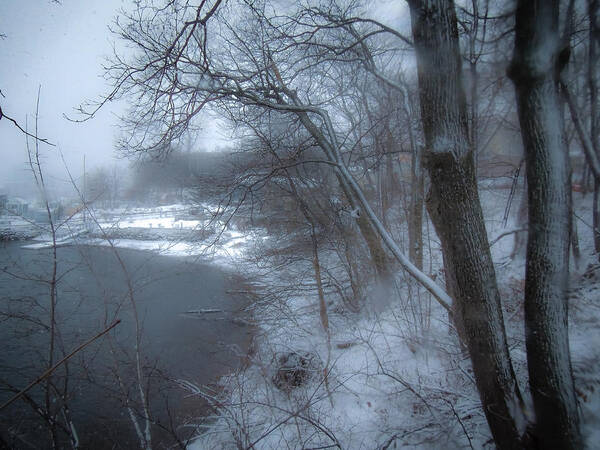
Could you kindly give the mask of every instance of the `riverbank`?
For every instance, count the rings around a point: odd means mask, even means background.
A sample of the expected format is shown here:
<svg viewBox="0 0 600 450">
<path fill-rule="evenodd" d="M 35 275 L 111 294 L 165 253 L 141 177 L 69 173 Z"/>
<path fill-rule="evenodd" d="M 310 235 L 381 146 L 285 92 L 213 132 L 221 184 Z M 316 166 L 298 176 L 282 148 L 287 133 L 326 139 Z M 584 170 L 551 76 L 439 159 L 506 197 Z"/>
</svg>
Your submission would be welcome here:
<svg viewBox="0 0 600 450">
<path fill-rule="evenodd" d="M 124 208 L 112 210 L 98 210 L 93 212 L 93 216 L 80 212 L 58 226 L 56 232 L 56 245 L 60 247 L 75 245 L 101 246 L 142 250 L 170 256 L 192 256 L 227 267 L 238 262 L 251 243 L 257 240 L 265 239 L 264 233 L 257 229 L 241 232 L 231 223 L 226 223 L 213 217 L 214 207 L 203 205 L 192 207 L 188 205 L 175 204 L 157 207 L 139 208 Z M 28 233 L 21 233 L 17 227 L 5 227 L 6 234 L 13 240 L 22 241 L 22 245 L 28 249 L 37 249 L 50 248 L 55 244 L 46 224 L 29 224 Z M 33 238 L 32 242 L 25 241 Z"/>
<path fill-rule="evenodd" d="M 39 235 L 42 231 L 39 225 L 24 219 L 18 216 L 10 215 L 4 215 L 0 215 L 0 242 L 13 241 L 21 241 L 31 239 Z"/>
<path fill-rule="evenodd" d="M 345 307 L 343 292 L 336 283 L 337 255 L 323 244 L 319 250 L 320 265 L 331 269 L 322 273 L 328 321 L 324 329 L 313 267 L 312 253 L 290 245 L 290 238 L 282 233 L 279 241 L 273 236 L 245 270 L 260 279 L 260 297 L 255 306 L 257 326 L 256 352 L 248 369 L 234 373 L 221 381 L 226 388 L 221 396 L 213 398 L 200 391 L 219 409 L 218 421 L 200 425 L 198 437 L 190 446 L 192 450 L 241 448 L 340 448 L 356 450 L 379 448 L 488 448 L 494 444 L 474 381 L 471 363 L 461 347 L 445 310 L 435 303 L 426 291 L 398 269 L 392 298 L 376 286 L 365 286 L 360 313 Z M 581 415 L 584 448 L 597 449 L 600 426 L 600 354 L 598 347 L 589 344 L 600 340 L 600 274 L 590 228 L 580 219 L 580 257 L 572 260 L 569 302 L 569 336 L 574 378 Z M 527 365 L 523 323 L 523 298 L 525 259 L 519 252 L 513 256 L 515 231 L 523 226 L 515 216 L 503 221 L 510 192 L 506 189 L 482 189 L 481 195 L 487 220 L 486 225 L 498 279 L 511 358 L 520 385 L 527 395 Z M 432 234 L 424 256 L 431 274 L 443 277 L 439 248 Z M 591 197 L 573 196 L 578 217 L 590 217 Z M 286 386 L 280 382 L 282 372 L 291 382 Z M 289 360 L 301 362 L 292 371 Z M 398 235 L 406 233 L 400 221 Z"/>
</svg>

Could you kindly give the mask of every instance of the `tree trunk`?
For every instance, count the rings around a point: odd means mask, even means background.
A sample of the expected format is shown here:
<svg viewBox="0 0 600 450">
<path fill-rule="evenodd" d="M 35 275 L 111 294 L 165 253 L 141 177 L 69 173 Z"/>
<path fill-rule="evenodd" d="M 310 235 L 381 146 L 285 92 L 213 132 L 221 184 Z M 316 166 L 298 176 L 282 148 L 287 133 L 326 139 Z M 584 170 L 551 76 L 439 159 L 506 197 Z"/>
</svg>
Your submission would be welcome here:
<svg viewBox="0 0 600 450">
<path fill-rule="evenodd" d="M 424 189 L 423 158 L 423 152 L 421 146 L 417 143 L 413 126 L 414 114 L 409 92 L 405 85 L 401 84 L 401 90 L 403 98 L 404 113 L 405 113 L 411 153 L 411 193 L 410 204 L 408 214 L 409 259 L 419 270 L 423 270 L 423 233 L 422 229 L 423 223 Z"/>
<path fill-rule="evenodd" d="M 395 186 L 394 179 L 395 177 L 392 158 L 390 153 L 387 153 L 381 160 L 383 166 L 381 172 L 381 183 L 380 187 L 381 191 L 380 193 L 382 213 L 382 221 L 386 229 L 390 229 L 388 218 L 389 211 L 395 197 L 394 186 Z M 388 151 L 391 151 L 392 147 L 388 145 Z"/>
<path fill-rule="evenodd" d="M 578 270 L 580 266 L 581 256 L 581 251 L 579 241 L 578 229 L 577 224 L 577 220 L 574 214 L 571 214 L 571 247 L 575 263 L 575 268 Z"/>
<path fill-rule="evenodd" d="M 528 194 L 529 228 L 526 261 L 525 312 L 526 345 L 530 386 L 537 420 L 531 432 L 541 448 L 580 449 L 579 420 L 570 360 L 568 336 L 567 295 L 569 264 L 570 211 L 569 160 L 564 144 L 559 102 L 558 79 L 564 61 L 558 34 L 559 0 L 520 0 L 517 5 L 515 49 L 509 74 L 515 84 L 518 111 L 526 159 Z"/>
<path fill-rule="evenodd" d="M 411 168 L 411 193 L 410 208 L 408 222 L 409 246 L 409 258 L 419 270 L 423 270 L 423 235 L 422 231 L 424 198 L 424 181 L 422 161 L 422 150 L 415 143 L 410 132 L 411 138 L 412 155 Z"/>
<path fill-rule="evenodd" d="M 367 216 L 360 213 L 356 220 L 360 232 L 368 247 L 372 263 L 374 267 L 379 281 L 387 284 L 391 279 L 392 275 L 389 264 L 389 259 L 382 245 L 380 236 L 376 233 Z M 338 175 L 338 179 L 347 198 L 351 203 L 352 207 L 356 210 L 357 206 L 351 191 L 342 178 Z"/>
<path fill-rule="evenodd" d="M 294 100 L 294 111 L 306 129 L 315 139 L 330 164 L 334 165 L 335 169 L 334 173 L 340 183 L 340 186 L 350 201 L 355 201 L 360 208 L 360 217 L 364 217 L 373 234 L 378 240 L 379 246 L 384 243 L 393 256 L 412 277 L 430 292 L 435 300 L 447 311 L 451 310 L 452 299 L 446 292 L 429 277 L 413 265 L 396 243 L 389 232 L 383 225 L 371 207 L 362 190 L 346 166 L 339 153 L 339 146 L 335 140 L 335 135 L 331 121 L 327 112 L 317 108 L 304 106 L 293 91 L 286 90 L 286 94 Z M 330 142 L 310 118 L 306 111 L 313 113 L 320 117 L 331 139 Z M 384 251 L 385 260 L 387 268 L 387 256 Z"/>
<path fill-rule="evenodd" d="M 392 275 L 389 264 L 389 259 L 383 247 L 381 237 L 377 232 L 365 214 L 359 214 L 356 220 L 359 230 L 367 245 L 371 257 L 371 261 L 375 269 L 378 278 L 382 283 L 387 284 L 391 279 Z M 313 123 L 305 112 L 298 112 L 297 115 L 303 125 L 311 134 L 326 154 L 329 153 L 328 145 L 318 127 Z M 336 170 L 335 175 L 344 194 L 353 209 L 358 209 L 357 201 L 348 180 Z"/>
<path fill-rule="evenodd" d="M 488 423 L 497 446 L 502 449 L 521 448 L 522 401 L 509 355 L 499 295 L 474 174 L 473 153 L 470 147 L 465 95 L 463 86 L 456 17 L 453 0 L 409 0 L 412 23 L 412 30 L 417 59 L 421 113 L 426 144 L 424 160 L 431 179 L 431 187 L 426 204 L 443 247 L 446 270 L 455 288 L 456 310 L 461 318 L 477 385 Z"/>
<path fill-rule="evenodd" d="M 600 180 L 596 179 L 594 180 L 593 203 L 593 211 L 592 209 L 593 221 L 594 244 L 595 248 L 596 256 L 600 261 Z"/>
<path fill-rule="evenodd" d="M 588 60 L 588 82 L 590 90 L 590 138 L 594 152 L 599 159 L 600 157 L 600 97 L 598 96 L 600 71 L 600 60 L 598 59 L 600 48 L 600 0 L 588 0 L 588 11 L 590 23 L 590 30 L 589 32 L 590 40 Z M 593 208 L 594 232 L 594 248 L 596 251 L 596 256 L 600 261 L 600 175 L 596 173 L 594 184 L 594 204 Z"/>
<path fill-rule="evenodd" d="M 525 227 L 528 221 L 527 208 L 528 210 L 527 192 L 527 188 L 525 184 L 522 191 L 521 198 L 517 215 L 517 220 L 515 224 L 516 227 Z M 527 233 L 524 231 L 515 232 L 514 239 L 514 243 L 512 252 L 510 256 L 511 260 L 517 257 L 523 257 L 525 254 L 525 250 L 527 237 Z"/>
<path fill-rule="evenodd" d="M 600 60 L 598 59 L 600 48 L 600 0 L 588 0 L 589 26 L 589 40 L 588 81 L 590 92 L 590 139 L 594 150 L 598 158 L 600 158 L 600 101 L 599 94 Z M 594 185 L 593 214 L 594 241 L 596 256 L 600 261 L 600 177 L 596 174 Z"/>
<path fill-rule="evenodd" d="M 421 150 L 415 149 L 412 156 L 411 179 L 411 197 L 408 228 L 409 234 L 409 256 L 411 260 L 419 270 L 423 270 L 423 235 L 422 231 L 423 221 L 424 191 L 424 180 L 421 156 Z"/>
</svg>

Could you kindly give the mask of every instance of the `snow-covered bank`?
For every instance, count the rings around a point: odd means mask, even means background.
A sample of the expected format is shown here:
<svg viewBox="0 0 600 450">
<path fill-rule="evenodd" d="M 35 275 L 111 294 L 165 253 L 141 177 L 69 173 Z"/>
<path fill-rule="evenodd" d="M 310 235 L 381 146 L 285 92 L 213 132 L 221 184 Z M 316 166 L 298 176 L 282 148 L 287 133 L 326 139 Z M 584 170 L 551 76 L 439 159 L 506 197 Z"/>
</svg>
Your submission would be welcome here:
<svg viewBox="0 0 600 450">
<path fill-rule="evenodd" d="M 106 210 L 94 210 L 94 219 L 84 217 L 83 212 L 75 216 L 57 232 L 56 246 L 85 245 L 110 246 L 148 251 L 171 256 L 195 256 L 209 258 L 216 263 L 227 265 L 240 259 L 250 240 L 260 238 L 257 231 L 241 233 L 221 221 L 211 219 L 209 206 L 205 205 L 200 208 L 191 208 L 185 205 L 175 204 L 160 207 Z M 23 245 L 25 249 L 39 249 L 50 248 L 54 245 L 50 233 L 39 233 L 35 238 L 36 242 Z"/>
<path fill-rule="evenodd" d="M 319 320 L 319 309 L 315 298 L 299 295 L 290 297 L 284 302 L 259 301 L 254 310 L 255 319 L 261 330 L 257 338 L 251 366 L 222 380 L 225 394 L 216 398 L 201 387 L 195 392 L 210 400 L 218 413 L 189 448 L 196 450 L 212 448 L 230 449 L 237 446 L 267 449 L 292 448 L 341 448 L 346 449 L 403 448 L 460 448 L 471 443 L 480 449 L 489 438 L 489 432 L 469 370 L 469 363 L 454 340 L 448 338 L 448 324 L 445 312 L 438 308 L 422 293 L 422 301 L 432 308 L 430 325 L 411 323 L 416 313 L 407 296 L 408 289 L 401 289 L 402 299 L 381 313 L 374 312 L 358 316 L 329 310 L 331 338 L 330 347 Z M 276 375 L 279 357 L 290 354 L 317 354 L 321 366 L 314 370 L 310 382 L 287 391 L 279 389 L 273 381 Z M 454 415 L 467 422 L 468 438 Z M 327 385 L 324 380 L 322 369 L 327 368 Z M 270 279 L 276 285 L 282 280 Z"/>
<path fill-rule="evenodd" d="M 352 449 L 425 448 L 495 448 L 474 382 L 470 360 L 461 349 L 445 312 L 432 301 L 427 293 L 404 274 L 398 272 L 395 297 L 392 303 L 374 288 L 368 293 L 364 310 L 360 314 L 350 313 L 333 300 L 335 293 L 328 293 L 330 344 L 321 324 L 317 295 L 308 288 L 314 280 L 309 261 L 299 259 L 295 264 L 260 268 L 249 261 L 239 261 L 246 273 L 254 276 L 258 293 L 253 316 L 259 329 L 250 366 L 222 379 L 223 393 L 217 394 L 203 387 L 186 385 L 192 392 L 205 398 L 212 404 L 215 414 L 199 425 L 199 436 L 189 448 L 195 450 L 241 448 L 273 449 L 330 448 Z M 591 232 L 582 225 L 580 232 L 581 259 L 573 263 L 570 326 L 571 351 L 586 448 L 598 448 L 600 424 L 600 347 L 591 343 L 600 342 L 600 269 L 588 270 L 589 264 L 594 262 Z M 523 392 L 527 390 L 527 371 L 523 324 L 523 295 L 524 259 L 519 253 L 513 258 L 515 231 L 523 227 L 513 219 L 504 221 L 508 190 L 489 189 L 481 193 L 486 212 L 488 233 L 497 270 L 513 364 Z M 281 363 L 289 355 L 316 355 L 317 364 L 306 364 L 310 373 L 307 383 L 285 390 L 275 382 Z M 578 214 L 589 217 L 589 198 L 576 197 Z M 518 198 L 511 207 L 517 208 Z"/>
<path fill-rule="evenodd" d="M 213 262 L 225 265 L 229 265 L 243 254 L 243 246 L 250 237 L 234 231 L 224 231 L 217 242 L 196 242 L 189 240 L 173 240 L 164 238 L 160 239 L 147 240 L 116 238 L 107 239 L 99 238 L 84 238 L 69 242 L 72 244 L 106 246 L 113 246 L 116 248 L 122 248 L 155 252 L 162 255 L 175 256 L 195 256 L 209 259 Z M 42 245 L 49 246 L 47 242 Z"/>
<path fill-rule="evenodd" d="M 216 414 L 196 423 L 199 437 L 189 446 L 193 450 L 220 448 L 340 448 L 352 450 L 380 448 L 494 448 L 474 381 L 469 359 L 461 349 L 445 311 L 432 300 L 427 292 L 400 270 L 396 275 L 393 299 L 374 287 L 368 288 L 361 313 L 350 312 L 341 302 L 332 284 L 326 292 L 330 337 L 323 331 L 311 262 L 258 229 L 243 233 L 231 225 L 205 218 L 181 219 L 186 209 L 175 207 L 168 210 L 140 210 L 115 220 L 104 218 L 100 229 L 71 238 L 71 243 L 138 249 L 168 255 L 201 257 L 226 266 L 235 265 L 254 288 L 253 322 L 258 328 L 253 354 L 245 356 L 249 364 L 220 380 L 222 389 L 216 391 L 184 381 L 181 385 L 207 400 Z M 600 438 L 600 349 L 591 343 L 600 342 L 600 269 L 593 270 L 592 236 L 584 221 L 580 221 L 581 260 L 573 262 L 570 329 L 572 359 L 587 448 L 593 449 Z M 508 190 L 482 189 L 481 196 L 487 219 L 486 224 L 501 291 L 511 355 L 522 390 L 527 391 L 527 371 L 523 324 L 524 257 L 518 253 L 513 257 L 515 237 L 523 227 L 514 217 L 519 198 L 514 199 L 511 214 L 504 221 Z M 294 387 L 286 390 L 276 380 L 284 359 L 300 361 L 307 375 Z M 589 218 L 591 198 L 576 197 L 577 215 Z M 335 267 L 335 256 L 324 249 L 320 255 L 324 267 Z M 433 234 L 425 257 L 439 255 L 439 244 Z M 431 272 L 439 274 L 440 259 L 431 262 Z M 177 226 L 183 219 L 189 227 Z M 34 245 L 48 246 L 48 241 Z"/>
<path fill-rule="evenodd" d="M 18 216 L 10 215 L 0 215 L 0 241 L 25 240 L 38 236 L 43 230 L 40 226 L 30 221 L 24 219 Z"/>
</svg>

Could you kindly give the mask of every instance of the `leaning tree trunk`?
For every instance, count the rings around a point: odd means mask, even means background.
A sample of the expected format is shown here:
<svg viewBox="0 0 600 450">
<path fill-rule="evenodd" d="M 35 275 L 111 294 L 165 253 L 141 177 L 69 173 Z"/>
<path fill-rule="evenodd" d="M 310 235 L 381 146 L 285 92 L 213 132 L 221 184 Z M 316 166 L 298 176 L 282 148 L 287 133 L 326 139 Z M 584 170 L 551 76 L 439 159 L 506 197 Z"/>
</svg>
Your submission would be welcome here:
<svg viewBox="0 0 600 450">
<path fill-rule="evenodd" d="M 393 281 L 393 276 L 390 266 L 390 261 L 383 247 L 381 237 L 365 214 L 359 214 L 356 220 L 360 233 L 368 247 L 372 263 L 378 279 L 382 285 L 388 285 Z M 298 112 L 297 115 L 303 125 L 311 134 L 326 154 L 329 152 L 327 143 L 318 128 L 310 119 L 306 112 Z M 349 186 L 348 180 L 336 170 L 335 175 L 344 194 L 351 207 L 355 210 L 358 210 L 358 203 L 356 199 L 351 186 Z"/>
<path fill-rule="evenodd" d="M 379 236 L 366 215 L 361 214 L 356 218 L 356 222 L 361 235 L 366 243 L 368 248 L 372 263 L 375 269 L 379 282 L 386 286 L 390 284 L 393 276 L 390 267 L 390 262 L 382 245 L 380 236 Z M 352 208 L 357 209 L 358 207 L 351 190 L 345 181 L 337 172 L 336 176 L 344 193 Z"/>
<path fill-rule="evenodd" d="M 571 449 L 580 448 L 579 420 L 571 367 L 568 336 L 567 296 L 569 265 L 570 207 L 569 176 L 569 160 L 564 144 L 559 102 L 558 77 L 565 61 L 558 33 L 558 16 L 559 0 L 519 0 L 516 12 L 516 33 L 514 54 L 509 74 L 515 84 L 518 111 L 526 159 L 528 194 L 529 228 L 526 261 L 525 311 L 526 344 L 530 386 L 536 418 L 532 433 L 541 448 Z"/>
<path fill-rule="evenodd" d="M 421 112 L 426 145 L 424 160 L 431 179 L 431 186 L 427 201 L 428 210 L 442 243 L 446 267 L 455 289 L 456 310 L 462 320 L 466 343 L 470 354 L 477 386 L 489 426 L 497 446 L 502 449 L 520 449 L 523 423 L 522 401 L 509 355 L 499 294 L 475 179 L 473 157 L 468 136 L 468 122 L 462 76 L 456 17 L 453 0 L 409 0 L 412 23 L 412 31 L 417 59 Z"/>
</svg>

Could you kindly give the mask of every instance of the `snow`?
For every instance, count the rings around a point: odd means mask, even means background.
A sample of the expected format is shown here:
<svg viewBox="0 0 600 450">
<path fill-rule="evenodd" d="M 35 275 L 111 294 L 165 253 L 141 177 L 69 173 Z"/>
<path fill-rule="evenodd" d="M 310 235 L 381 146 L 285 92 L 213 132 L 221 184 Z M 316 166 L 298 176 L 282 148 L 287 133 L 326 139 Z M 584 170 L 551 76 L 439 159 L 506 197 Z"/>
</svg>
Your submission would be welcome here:
<svg viewBox="0 0 600 450">
<path fill-rule="evenodd" d="M 277 320 L 261 323 L 263 337 L 259 343 L 260 350 L 253 360 L 255 364 L 243 373 L 230 376 L 223 384 L 234 386 L 230 401 L 234 404 L 242 404 L 250 418 L 245 425 L 250 436 L 259 437 L 307 402 L 311 405 L 301 411 L 316 421 L 333 436 L 342 448 L 355 449 L 380 448 L 394 433 L 390 430 L 406 430 L 396 438 L 407 448 L 440 448 L 438 438 L 443 435 L 446 443 L 452 448 L 465 444 L 463 437 L 453 431 L 454 424 L 448 427 L 450 409 L 443 398 L 452 398 L 458 411 L 476 409 L 479 402 L 473 387 L 468 381 L 466 385 L 448 387 L 448 375 L 441 354 L 459 353 L 458 347 L 445 345 L 443 337 L 447 333 L 442 325 L 419 337 L 400 331 L 405 320 L 385 314 L 378 318 L 366 317 L 357 321 L 334 316 L 332 322 L 332 333 L 335 337 L 331 356 L 330 379 L 333 407 L 327 399 L 327 393 L 322 384 L 315 382 L 295 392 L 288 398 L 264 380 L 265 370 L 269 379 L 268 365 L 273 355 L 292 350 L 315 351 L 326 361 L 327 347 L 325 337 L 319 326 L 316 305 L 307 298 L 299 297 L 288 303 L 289 315 L 278 315 Z M 317 447 L 332 443 L 331 439 L 317 433 L 310 424 L 287 423 L 262 439 L 258 448 L 275 449 L 289 444 L 293 448 Z M 241 417 L 220 417 L 218 421 L 192 445 L 190 449 L 228 448 L 233 425 Z M 481 442 L 488 434 L 484 419 L 481 415 L 474 421 L 473 436 Z M 297 426 L 302 430 L 301 436 L 315 435 L 312 440 L 298 441 Z M 273 312 L 266 306 L 260 310 L 261 316 L 269 317 Z"/>
<path fill-rule="evenodd" d="M 117 248 L 124 248 L 136 250 L 151 251 L 162 255 L 175 256 L 201 256 L 209 258 L 214 262 L 226 265 L 230 259 L 242 257 L 244 251 L 243 246 L 249 238 L 236 232 L 224 232 L 217 243 L 197 243 L 189 241 L 175 241 L 168 240 L 146 241 L 130 239 L 114 239 L 109 241 L 102 239 L 87 239 L 81 240 L 77 243 L 89 245 L 113 246 Z"/>
<path fill-rule="evenodd" d="M 31 225 L 31 222 L 27 221 L 19 216 L 11 215 L 0 215 L 0 228 L 19 227 L 26 227 Z"/>
<path fill-rule="evenodd" d="M 198 256 L 211 257 L 214 261 L 225 264 L 232 258 L 240 258 L 243 254 L 245 245 L 252 236 L 230 229 L 221 221 L 210 222 L 210 218 L 202 219 L 181 218 L 189 209 L 187 205 L 175 204 L 152 208 L 100 210 L 94 212 L 98 222 L 94 225 L 89 218 L 86 226 L 83 222 L 83 213 L 71 218 L 69 229 L 58 233 L 57 245 L 62 246 L 75 244 L 86 245 L 111 246 L 130 249 L 148 251 L 171 256 Z M 112 239 L 90 238 L 85 235 L 91 230 L 100 235 L 104 232 L 127 229 L 189 230 L 189 240 L 175 240 L 166 238 L 154 240 L 126 239 L 116 238 Z M 220 232 L 219 237 L 215 236 L 215 241 L 208 239 L 200 243 L 194 241 L 194 232 L 210 225 Z M 24 245 L 23 248 L 33 250 L 51 248 L 53 244 L 51 235 L 44 233 L 35 238 L 38 242 Z M 210 211 L 209 205 L 202 205 L 203 210 Z"/>
<path fill-rule="evenodd" d="M 122 228 L 154 228 L 177 229 L 196 229 L 202 226 L 205 221 L 190 218 L 190 211 L 188 206 L 181 204 L 174 204 L 150 208 L 115 209 L 105 211 L 101 211 L 98 225 L 103 228 L 111 227 Z M 206 204 L 201 207 L 202 210 L 207 209 Z M 186 219 L 181 217 L 186 215 Z M 105 217 L 109 218 L 107 221 Z"/>
<path fill-rule="evenodd" d="M 5 236 L 10 238 L 11 236 L 22 238 L 30 237 L 38 235 L 43 229 L 43 227 L 19 216 L 10 214 L 1 214 L 5 212 L 0 210 L 0 240 Z"/>
<path fill-rule="evenodd" d="M 74 230 L 60 240 L 60 244 L 111 245 L 169 255 L 209 258 L 216 264 L 231 266 L 244 273 L 258 295 L 252 312 L 257 329 L 253 353 L 241 356 L 250 363 L 220 380 L 221 390 L 213 391 L 184 379 L 180 384 L 194 395 L 201 396 L 214 406 L 217 413 L 197 423 L 198 436 L 188 447 L 193 450 L 254 446 L 258 449 L 339 447 L 351 450 L 379 448 L 492 448 L 491 437 L 474 382 L 469 359 L 463 353 L 449 324 L 446 311 L 421 287 L 403 273 L 398 274 L 395 302 L 375 302 L 380 293 L 375 289 L 367 290 L 364 310 L 359 314 L 349 312 L 335 302 L 335 293 L 327 295 L 331 342 L 330 346 L 320 321 L 317 295 L 299 287 L 315 283 L 310 261 L 299 258 L 293 265 L 279 266 L 276 260 L 258 265 L 253 260 L 254 251 L 278 248 L 278 240 L 258 228 L 243 232 L 233 225 L 203 217 L 191 218 L 182 204 L 163 207 L 99 213 L 101 227 L 112 231 L 121 229 L 188 230 L 191 238 L 144 240 L 91 238 L 81 231 Z M 591 231 L 580 222 L 581 247 L 584 252 L 578 266 L 573 263 L 573 287 L 570 302 L 570 342 L 574 374 L 582 415 L 583 433 L 590 450 L 600 441 L 600 348 L 590 343 L 600 342 L 600 269 L 585 272 L 589 263 L 594 261 Z M 489 187 L 480 192 L 503 302 L 504 314 L 514 367 L 528 403 L 522 303 L 525 263 L 521 255 L 511 260 L 516 230 L 525 226 L 515 220 L 520 194 L 515 194 L 511 217 L 506 223 L 502 220 L 509 190 Z M 324 384 L 320 371 L 305 385 L 286 393 L 277 389 L 271 380 L 276 372 L 278 355 L 300 351 L 314 352 L 328 371 L 328 387 Z M 577 194 L 575 201 L 579 217 L 590 217 L 591 198 Z M 191 236 L 211 225 L 215 231 L 201 242 L 194 242 Z M 324 266 L 333 267 L 334 256 L 323 250 L 320 257 Z M 47 235 L 43 241 L 30 244 L 26 248 L 41 248 L 49 245 Z M 433 274 L 439 271 L 442 262 L 434 261 L 430 269 Z M 432 254 L 439 251 L 439 242 L 432 236 Z"/>
<path fill-rule="evenodd" d="M 246 447 L 251 444 L 260 449 L 337 447 L 347 449 L 396 448 L 493 448 L 490 432 L 480 404 L 468 357 L 463 354 L 449 327 L 446 312 L 428 297 L 427 293 L 407 278 L 398 283 L 398 300 L 385 309 L 375 308 L 358 315 L 339 313 L 330 305 L 328 310 L 332 343 L 330 349 L 320 323 L 316 296 L 298 293 L 276 299 L 260 288 L 269 285 L 274 292 L 281 286 L 301 286 L 310 276 L 310 267 L 291 267 L 274 272 L 239 261 L 247 274 L 257 280 L 260 299 L 253 314 L 259 329 L 250 366 L 221 380 L 224 391 L 220 394 L 199 389 L 194 392 L 213 403 L 218 413 L 198 425 L 199 437 L 190 445 L 191 449 Z M 573 269 L 575 293 L 571 303 L 570 342 L 575 377 L 582 414 L 583 432 L 587 448 L 597 448 L 600 436 L 600 348 L 590 342 L 600 342 L 600 268 L 595 281 L 580 282 L 584 266 L 593 259 L 590 231 L 580 230 L 581 247 L 589 252 L 582 257 L 579 270 Z M 510 220 L 504 225 L 502 218 L 508 195 L 508 190 L 484 189 L 481 194 L 487 219 L 486 225 L 490 241 L 497 237 L 492 249 L 500 286 L 513 364 L 528 404 L 526 356 L 524 345 L 522 301 L 525 266 L 523 257 L 511 258 L 515 233 L 502 234 L 524 227 L 514 219 L 520 198 L 516 194 Z M 271 383 L 277 355 L 291 351 L 315 351 L 324 363 L 329 359 L 329 398 L 327 390 L 319 378 L 287 394 L 280 391 Z M 589 218 L 589 199 L 576 198 L 579 212 Z M 429 324 L 416 322 L 424 303 L 430 308 Z M 420 307 L 410 299 L 419 296 Z"/>
<path fill-rule="evenodd" d="M 471 379 L 451 372 L 468 369 L 456 342 L 447 342 L 448 326 L 445 311 L 429 299 L 433 313 L 432 326 L 427 329 L 408 323 L 413 306 L 407 300 L 407 290 L 401 289 L 403 300 L 384 313 L 373 310 L 362 317 L 329 312 L 332 346 L 328 349 L 326 336 L 320 324 L 317 301 L 314 296 L 296 295 L 279 302 L 268 297 L 255 306 L 254 315 L 260 328 L 251 366 L 222 380 L 226 392 L 222 398 L 214 398 L 200 388 L 196 393 L 212 400 L 216 404 L 237 406 L 220 409 L 220 414 L 208 427 L 200 426 L 203 432 L 189 449 L 230 448 L 240 442 L 244 449 L 252 443 L 261 449 L 296 448 L 316 448 L 337 443 L 344 449 L 368 449 L 380 447 L 390 440 L 406 448 L 439 448 L 440 439 L 452 449 L 468 444 L 445 398 L 452 399 L 454 411 L 472 416 L 470 434 L 474 442 L 484 443 L 490 437 L 483 414 L 477 412 L 479 401 Z M 324 384 L 317 379 L 287 395 L 278 390 L 270 381 L 276 356 L 291 351 L 316 352 L 323 363 L 330 359 L 329 376 L 331 402 Z M 291 282 L 298 286 L 307 280 L 300 278 L 311 274 L 296 266 L 275 273 L 247 265 L 245 269 L 263 284 L 276 287 Z M 448 374 L 447 355 L 452 355 L 454 368 Z"/>
<path fill-rule="evenodd" d="M 155 227 L 160 228 L 166 228 L 170 229 L 174 228 L 181 229 L 183 228 L 188 229 L 193 229 L 198 227 L 202 222 L 198 220 L 183 220 L 172 217 L 155 217 L 151 217 L 119 221 L 108 224 L 100 224 L 106 226 L 110 225 L 122 228 L 151 228 Z"/>
</svg>

